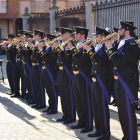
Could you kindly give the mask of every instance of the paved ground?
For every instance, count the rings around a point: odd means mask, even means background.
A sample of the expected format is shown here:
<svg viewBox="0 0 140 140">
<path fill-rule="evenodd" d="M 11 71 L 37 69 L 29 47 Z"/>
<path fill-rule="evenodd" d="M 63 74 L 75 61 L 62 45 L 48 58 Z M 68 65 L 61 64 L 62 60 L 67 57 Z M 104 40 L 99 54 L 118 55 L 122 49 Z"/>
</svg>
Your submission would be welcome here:
<svg viewBox="0 0 140 140">
<path fill-rule="evenodd" d="M 19 99 L 15 98 L 10 98 L 9 95 L 5 94 L 9 89 L 8 83 L 6 75 L 6 70 L 5 61 L 3 64 L 4 76 L 6 79 L 4 85 L 2 82 L 0 85 L 0 140 L 76 140 L 80 139 L 85 140 L 91 140 L 91 139 L 87 137 L 87 134 L 82 134 L 80 133 L 80 129 L 78 130 L 71 130 L 70 127 L 74 124 L 64 125 L 61 123 L 56 122 L 56 119 L 61 118 L 62 114 L 61 111 L 60 100 L 59 98 L 58 109 L 58 114 L 54 115 L 47 115 L 46 113 L 42 113 L 42 110 L 37 110 L 33 109 L 23 101 Z M 110 112 L 111 120 L 110 118 L 111 130 L 111 140 L 121 140 L 122 136 L 123 136 L 121 128 L 119 122 L 118 118 L 117 107 L 110 106 Z M 136 113 L 138 119 L 138 123 L 140 123 L 140 111 Z M 0 60 L 7 58 L 4 56 L 0 55 Z M 139 138 L 140 140 L 140 126 L 138 129 Z M 95 140 L 93 137 L 92 140 Z M 94 132 L 89 132 L 92 133 Z"/>
</svg>

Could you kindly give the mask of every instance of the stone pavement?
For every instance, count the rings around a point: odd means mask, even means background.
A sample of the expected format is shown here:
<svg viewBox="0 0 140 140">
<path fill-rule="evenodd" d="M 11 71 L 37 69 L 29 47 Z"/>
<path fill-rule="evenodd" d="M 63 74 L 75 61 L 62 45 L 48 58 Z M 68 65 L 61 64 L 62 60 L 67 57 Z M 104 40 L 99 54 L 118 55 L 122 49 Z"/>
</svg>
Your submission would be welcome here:
<svg viewBox="0 0 140 140">
<path fill-rule="evenodd" d="M 85 140 L 95 140 L 95 138 L 89 138 L 88 139 L 87 134 L 82 134 L 80 133 L 80 129 L 76 130 L 71 130 L 70 127 L 71 126 L 76 123 L 65 125 L 61 123 L 56 122 L 56 119 L 61 118 L 62 115 L 60 102 L 60 98 L 59 97 L 58 108 L 58 113 L 55 115 L 46 115 L 48 114 L 42 112 L 42 110 L 37 110 L 33 109 L 23 101 L 17 98 L 11 98 L 5 93 L 9 91 L 8 80 L 7 82 L 6 72 L 6 68 L 5 63 L 4 61 L 3 66 L 5 80 L 5 84 L 1 83 L 0 86 L 0 140 L 76 140 L 80 139 Z M 111 120 L 110 118 L 111 130 L 111 140 L 121 140 L 122 136 L 123 136 L 122 132 L 118 118 L 117 107 L 111 106 L 110 107 L 110 112 Z M 136 111 L 138 112 L 136 114 L 138 119 L 138 123 L 140 123 L 140 111 Z M 0 55 L 0 60 L 2 59 L 6 59 L 5 55 Z M 140 140 L 140 126 L 138 129 L 139 138 Z M 139 98 L 139 102 L 140 104 L 140 100 Z M 92 133 L 94 132 L 89 132 Z"/>
</svg>

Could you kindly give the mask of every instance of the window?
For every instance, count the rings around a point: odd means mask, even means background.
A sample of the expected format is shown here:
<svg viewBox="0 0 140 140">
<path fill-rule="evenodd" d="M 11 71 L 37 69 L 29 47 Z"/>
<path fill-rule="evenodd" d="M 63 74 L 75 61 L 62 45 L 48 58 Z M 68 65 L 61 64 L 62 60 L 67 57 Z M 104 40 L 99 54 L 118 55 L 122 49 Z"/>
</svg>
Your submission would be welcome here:
<svg viewBox="0 0 140 140">
<path fill-rule="evenodd" d="M 0 13 L 7 13 L 7 0 L 0 0 Z"/>
<path fill-rule="evenodd" d="M 4 29 L 0 28 L 0 39 L 3 38 L 3 30 Z"/>
</svg>

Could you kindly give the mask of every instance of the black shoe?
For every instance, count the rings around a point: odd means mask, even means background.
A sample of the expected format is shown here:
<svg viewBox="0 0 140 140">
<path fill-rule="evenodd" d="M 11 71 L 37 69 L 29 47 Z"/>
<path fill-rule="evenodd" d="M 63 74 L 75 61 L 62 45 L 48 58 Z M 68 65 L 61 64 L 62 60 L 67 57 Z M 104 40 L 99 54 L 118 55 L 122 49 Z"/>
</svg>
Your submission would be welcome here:
<svg viewBox="0 0 140 140">
<path fill-rule="evenodd" d="M 10 91 L 5 94 L 11 94 L 13 92 Z"/>
<path fill-rule="evenodd" d="M 77 129 L 84 128 L 86 126 L 84 124 L 80 125 L 78 124 L 74 126 L 71 126 L 71 129 Z"/>
<path fill-rule="evenodd" d="M 102 135 L 102 133 L 100 131 L 96 130 L 95 133 L 87 135 L 89 136 L 87 137 L 98 137 Z"/>
<path fill-rule="evenodd" d="M 26 103 L 27 101 L 28 103 L 32 101 L 32 100 L 33 99 L 30 98 L 26 99 Z"/>
<path fill-rule="evenodd" d="M 35 108 L 38 109 L 43 109 L 47 107 L 45 106 L 39 105 Z"/>
<path fill-rule="evenodd" d="M 140 123 L 138 123 L 137 126 L 140 126 Z"/>
<path fill-rule="evenodd" d="M 50 107 L 46 108 L 48 109 L 43 110 L 43 112 L 49 112 L 50 111 Z"/>
<path fill-rule="evenodd" d="M 60 119 L 57 119 L 58 122 L 62 122 L 68 119 L 67 116 L 63 115 L 64 116 Z"/>
<path fill-rule="evenodd" d="M 36 104 L 36 102 L 35 101 L 32 101 L 28 102 L 28 104 Z"/>
<path fill-rule="evenodd" d="M 98 138 L 96 139 L 99 140 L 110 140 L 110 136 L 106 137 L 102 135 Z"/>
<path fill-rule="evenodd" d="M 23 99 L 22 97 L 23 101 L 25 98 L 25 100 L 29 98 L 29 96 L 27 94 Z"/>
<path fill-rule="evenodd" d="M 18 97 L 20 95 L 14 95 L 16 94 L 9 96 L 13 98 L 15 97 Z"/>
<path fill-rule="evenodd" d="M 7 95 L 14 95 L 14 93 L 12 92 L 9 94 Z"/>
<path fill-rule="evenodd" d="M 62 123 L 67 124 L 68 124 L 76 122 L 74 121 L 76 120 L 72 120 L 68 119 Z"/>
<path fill-rule="evenodd" d="M 31 106 L 31 108 L 36 108 L 39 104 L 38 103 L 36 104 Z"/>
<path fill-rule="evenodd" d="M 108 104 L 111 105 L 112 105 L 116 103 L 115 99 L 110 103 Z"/>
<path fill-rule="evenodd" d="M 135 109 L 138 111 L 140 110 L 140 108 Z"/>
<path fill-rule="evenodd" d="M 21 95 L 19 96 L 17 97 L 19 98 L 23 98 L 25 96 Z"/>
<path fill-rule="evenodd" d="M 53 111 L 49 110 L 51 111 L 47 112 L 48 115 L 55 114 L 57 113 L 57 111 Z"/>
<path fill-rule="evenodd" d="M 116 103 L 114 104 L 113 105 L 113 106 L 117 106 L 117 103 Z"/>
<path fill-rule="evenodd" d="M 94 130 L 92 129 L 94 128 L 90 129 L 89 129 L 85 127 L 86 128 L 84 128 L 79 132 L 82 133 L 86 133 Z"/>
</svg>

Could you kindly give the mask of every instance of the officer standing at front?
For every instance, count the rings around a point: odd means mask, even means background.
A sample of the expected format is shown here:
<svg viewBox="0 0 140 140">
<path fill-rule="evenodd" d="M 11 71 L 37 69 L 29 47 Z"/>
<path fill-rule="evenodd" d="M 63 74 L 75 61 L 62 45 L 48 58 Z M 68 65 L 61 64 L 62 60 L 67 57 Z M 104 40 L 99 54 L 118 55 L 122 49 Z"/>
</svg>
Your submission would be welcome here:
<svg viewBox="0 0 140 140">
<path fill-rule="evenodd" d="M 137 127 L 137 122 L 135 112 L 136 107 L 137 109 L 137 101 L 138 97 L 137 90 L 137 71 L 138 51 L 138 46 L 136 42 L 135 41 L 134 35 L 134 31 L 136 27 L 128 23 L 121 21 L 120 22 L 121 27 L 118 32 L 120 37 L 120 41 L 118 45 L 117 52 L 112 46 L 112 40 L 111 40 L 106 43 L 107 49 L 107 53 L 109 57 L 114 64 L 114 80 L 115 78 L 114 88 L 118 109 L 119 117 L 124 136 L 121 140 L 138 140 Z"/>
</svg>

